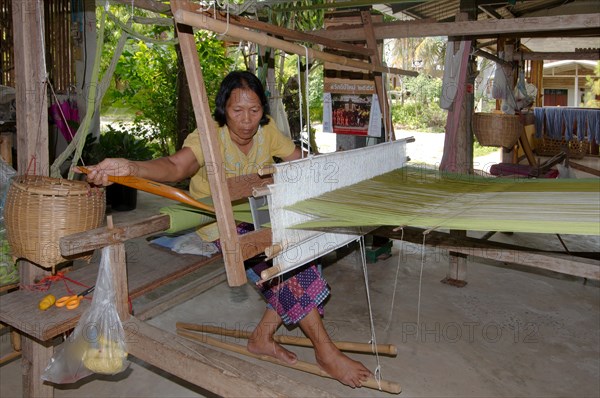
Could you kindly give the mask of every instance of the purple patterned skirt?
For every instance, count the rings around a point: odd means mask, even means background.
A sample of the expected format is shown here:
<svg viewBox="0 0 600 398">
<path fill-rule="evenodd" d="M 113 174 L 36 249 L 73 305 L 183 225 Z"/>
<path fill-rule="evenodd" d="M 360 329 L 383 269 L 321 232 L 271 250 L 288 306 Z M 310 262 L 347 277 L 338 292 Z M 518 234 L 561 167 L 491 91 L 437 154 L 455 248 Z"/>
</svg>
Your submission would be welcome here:
<svg viewBox="0 0 600 398">
<path fill-rule="evenodd" d="M 296 324 L 306 316 L 313 308 L 317 308 L 320 315 L 324 314 L 324 301 L 328 297 L 330 290 L 320 271 L 320 266 L 310 263 L 280 276 L 262 284 L 257 284 L 261 279 L 260 275 L 262 271 L 270 267 L 271 263 L 256 258 L 245 261 L 247 277 L 257 288 L 267 303 L 267 307 L 276 311 L 286 325 Z M 255 229 L 252 224 L 240 223 L 237 227 L 237 234 L 244 234 Z M 217 246 L 221 249 L 220 241 L 216 241 Z"/>
<path fill-rule="evenodd" d="M 308 314 L 313 308 L 317 308 L 320 315 L 324 314 L 324 302 L 330 292 L 329 288 L 316 264 L 308 264 L 262 284 L 258 285 L 261 272 L 270 267 L 270 263 L 263 261 L 247 268 L 246 273 L 249 280 L 253 282 L 266 301 L 268 307 L 275 310 L 280 316 L 286 325 L 296 324 Z"/>
</svg>

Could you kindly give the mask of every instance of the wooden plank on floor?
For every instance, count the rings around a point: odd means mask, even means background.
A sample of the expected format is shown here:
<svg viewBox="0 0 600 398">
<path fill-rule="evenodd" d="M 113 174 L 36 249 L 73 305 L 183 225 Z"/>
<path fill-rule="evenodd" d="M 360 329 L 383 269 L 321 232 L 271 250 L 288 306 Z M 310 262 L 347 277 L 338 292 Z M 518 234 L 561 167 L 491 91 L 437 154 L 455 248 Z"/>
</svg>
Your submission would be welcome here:
<svg viewBox="0 0 600 398">
<path fill-rule="evenodd" d="M 216 350 L 152 326 L 131 316 L 124 326 L 128 334 L 128 351 L 132 355 L 171 374 L 220 396 L 235 397 L 247 397 L 251 396 L 270 397 L 333 397 L 329 393 L 299 382 L 237 357 Z"/>
</svg>

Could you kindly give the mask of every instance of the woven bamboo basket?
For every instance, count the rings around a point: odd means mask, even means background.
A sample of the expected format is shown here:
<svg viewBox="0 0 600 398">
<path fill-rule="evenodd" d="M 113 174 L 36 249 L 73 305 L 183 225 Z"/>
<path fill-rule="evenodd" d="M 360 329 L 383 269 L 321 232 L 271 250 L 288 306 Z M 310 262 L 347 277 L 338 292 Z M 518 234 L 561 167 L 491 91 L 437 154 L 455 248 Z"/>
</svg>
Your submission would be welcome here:
<svg viewBox="0 0 600 398">
<path fill-rule="evenodd" d="M 105 194 L 103 188 L 92 188 L 88 183 L 81 181 L 58 179 L 40 176 L 30 176 L 22 175 L 13 178 L 7 194 L 4 213 L 7 236 L 13 256 L 26 259 L 31 262 L 46 267 L 52 267 L 69 259 L 63 258 L 60 253 L 59 242 L 61 237 L 99 227 L 103 223 L 105 212 Z"/>
<path fill-rule="evenodd" d="M 473 119 L 473 131 L 477 139 L 482 146 L 504 147 L 510 149 L 516 144 L 523 130 L 523 126 L 518 115 L 499 114 L 495 113 L 475 113 Z"/>
<path fill-rule="evenodd" d="M 536 139 L 535 142 L 536 148 L 535 150 L 538 155 L 543 156 L 553 156 L 561 152 L 567 152 L 570 158 L 577 159 L 583 158 L 589 151 L 589 142 L 586 140 L 579 141 L 576 137 L 569 141 L 565 139 L 554 139 L 544 136 L 540 139 Z"/>
</svg>

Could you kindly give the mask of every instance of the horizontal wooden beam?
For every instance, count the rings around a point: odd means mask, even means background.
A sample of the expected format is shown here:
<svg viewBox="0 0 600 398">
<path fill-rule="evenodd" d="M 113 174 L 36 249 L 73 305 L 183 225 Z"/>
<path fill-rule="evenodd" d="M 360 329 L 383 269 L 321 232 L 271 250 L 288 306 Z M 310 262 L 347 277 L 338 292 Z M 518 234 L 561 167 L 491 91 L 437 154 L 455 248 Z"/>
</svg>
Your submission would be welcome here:
<svg viewBox="0 0 600 398">
<path fill-rule="evenodd" d="M 596 31 L 600 26 L 600 13 L 583 14 L 559 16 L 531 17 L 497 20 L 491 19 L 476 21 L 447 22 L 441 23 L 437 22 L 425 23 L 418 21 L 402 21 L 373 24 L 376 38 L 380 39 L 418 37 L 447 36 L 450 34 L 454 37 L 473 37 L 477 38 L 509 34 L 517 34 L 524 38 L 530 33 L 542 33 L 550 37 L 560 37 L 562 31 L 583 30 Z M 354 41 L 364 39 L 364 30 L 360 27 L 349 27 L 342 30 L 321 30 L 310 32 L 315 35 L 324 36 L 334 40 Z"/>
<path fill-rule="evenodd" d="M 518 250 L 509 250 L 490 248 L 446 245 L 439 245 L 437 248 L 446 249 L 454 253 L 459 253 L 475 257 L 489 259 L 500 262 L 516 264 L 547 270 L 564 274 L 595 280 L 600 280 L 600 261 L 576 257 L 567 255 L 551 254 Z"/>
<path fill-rule="evenodd" d="M 170 227 L 170 217 L 167 215 L 157 215 L 138 221 L 120 225 L 116 225 L 111 229 L 104 227 L 69 235 L 61 238 L 59 244 L 61 252 L 64 257 L 69 257 L 84 253 L 110 245 L 117 243 L 123 243 L 128 240 L 154 233 L 164 231 Z"/>
<path fill-rule="evenodd" d="M 509 62 L 502 59 L 494 55 L 480 49 L 479 49 L 473 52 L 473 54 L 477 56 L 480 56 L 487 59 L 506 66 L 512 66 Z"/>
<path fill-rule="evenodd" d="M 228 25 L 220 20 L 209 18 L 205 15 L 179 9 L 175 12 L 174 17 L 177 22 L 186 25 L 219 33 L 227 32 L 227 36 L 240 40 L 245 40 L 265 46 L 279 49 L 286 52 L 303 56 L 307 55 L 309 58 L 360 69 L 384 73 L 391 73 L 410 76 L 418 76 L 418 72 L 405 70 L 396 68 L 377 66 L 370 63 L 360 61 L 350 58 L 327 53 L 293 43 L 270 36 L 263 33 L 250 30 L 230 24 Z"/>
<path fill-rule="evenodd" d="M 153 0 L 113 0 L 114 2 L 121 3 L 130 7 L 132 6 L 146 10 L 162 14 L 167 14 L 165 15 L 171 14 L 171 9 L 169 5 Z"/>
<path fill-rule="evenodd" d="M 586 60 L 600 60 L 600 50 L 596 49 L 596 50 L 585 51 L 565 52 L 518 52 L 513 54 L 513 59 L 516 60 Z"/>
<path fill-rule="evenodd" d="M 523 265 L 590 279 L 600 280 L 600 252 L 586 253 L 544 251 L 531 248 L 469 237 L 459 238 L 444 232 L 430 231 L 427 235 L 425 241 L 428 246 L 435 247 L 455 253 L 459 253 L 476 257 L 489 259 L 501 262 Z M 424 230 L 419 228 L 407 227 L 400 231 L 393 230 L 389 227 L 380 227 L 373 234 L 406 241 L 417 244 L 422 244 Z"/>
<path fill-rule="evenodd" d="M 369 56 L 374 54 L 374 50 L 361 46 L 331 39 L 299 31 L 289 29 L 275 25 L 259 21 L 233 15 L 229 15 L 229 23 L 239 26 L 254 29 L 287 39 L 323 45 L 328 48 L 336 49 L 365 56 Z M 218 14 L 217 18 L 222 21 L 227 21 L 226 15 Z M 209 12 L 204 13 L 212 17 L 213 12 Z"/>
</svg>

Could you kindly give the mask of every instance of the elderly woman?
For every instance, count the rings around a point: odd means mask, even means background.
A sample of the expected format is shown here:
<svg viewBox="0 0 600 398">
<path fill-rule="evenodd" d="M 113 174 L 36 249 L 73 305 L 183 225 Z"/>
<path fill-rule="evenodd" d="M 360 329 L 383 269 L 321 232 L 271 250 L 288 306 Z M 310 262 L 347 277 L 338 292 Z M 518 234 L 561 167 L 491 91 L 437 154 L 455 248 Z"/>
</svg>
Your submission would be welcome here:
<svg viewBox="0 0 600 398">
<path fill-rule="evenodd" d="M 337 349 L 326 332 L 321 318 L 324 300 L 329 294 L 329 289 L 316 266 L 309 264 L 284 276 L 283 282 L 257 285 L 268 304 L 263 316 L 249 339 L 247 348 L 252 353 L 271 356 L 286 363 L 292 364 L 297 361 L 296 355 L 274 341 L 274 333 L 283 324 L 298 324 L 303 332 L 313 342 L 317 364 L 328 374 L 342 383 L 352 387 L 359 387 L 372 373 L 362 364 L 349 358 Z M 301 158 L 301 150 L 288 138 L 281 133 L 269 116 L 268 102 L 261 82 L 251 72 L 236 71 L 228 74 L 222 82 L 216 98 L 214 117 L 218 126 L 218 136 L 225 165 L 226 177 L 254 173 L 260 168 L 272 162 L 274 157 L 287 161 Z M 176 182 L 191 176 L 190 194 L 196 198 L 211 196 L 207 175 L 207 170 L 197 131 L 186 138 L 182 149 L 170 156 L 147 161 L 132 161 L 125 159 L 105 159 L 97 165 L 89 167 L 90 171 L 87 177 L 90 182 L 99 185 L 108 185 L 108 175 L 124 176 L 132 175 L 161 182 Z M 247 270 L 248 278 L 256 283 L 261 271 L 266 265 L 263 261 Z M 304 299 L 308 294 L 309 302 Z"/>
</svg>

